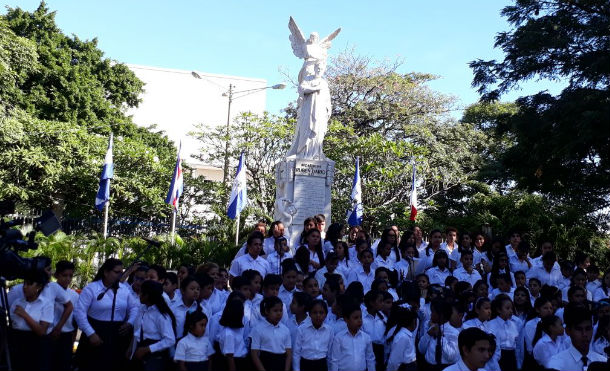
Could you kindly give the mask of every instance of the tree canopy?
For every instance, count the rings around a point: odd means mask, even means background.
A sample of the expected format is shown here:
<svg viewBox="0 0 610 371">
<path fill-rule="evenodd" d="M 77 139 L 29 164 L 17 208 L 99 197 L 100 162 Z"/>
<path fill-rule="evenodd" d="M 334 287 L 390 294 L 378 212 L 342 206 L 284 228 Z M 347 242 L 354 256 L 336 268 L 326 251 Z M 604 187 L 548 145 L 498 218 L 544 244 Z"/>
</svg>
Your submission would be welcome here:
<svg viewBox="0 0 610 371">
<path fill-rule="evenodd" d="M 544 91 L 517 100 L 518 111 L 493 126 L 496 136 L 512 141 L 498 156 L 496 168 L 501 170 L 493 181 L 497 183 L 514 182 L 521 189 L 540 192 L 556 200 L 577 206 L 585 213 L 598 211 L 610 206 L 610 127 L 607 122 L 610 115 L 610 5 L 604 0 L 573 1 L 557 0 L 517 0 L 514 5 L 505 7 L 502 12 L 513 29 L 497 34 L 495 46 L 503 50 L 504 60 L 477 60 L 470 63 L 474 73 L 473 85 L 478 88 L 484 100 L 496 100 L 508 91 L 531 79 L 561 80 L 568 86 L 556 97 Z"/>
</svg>

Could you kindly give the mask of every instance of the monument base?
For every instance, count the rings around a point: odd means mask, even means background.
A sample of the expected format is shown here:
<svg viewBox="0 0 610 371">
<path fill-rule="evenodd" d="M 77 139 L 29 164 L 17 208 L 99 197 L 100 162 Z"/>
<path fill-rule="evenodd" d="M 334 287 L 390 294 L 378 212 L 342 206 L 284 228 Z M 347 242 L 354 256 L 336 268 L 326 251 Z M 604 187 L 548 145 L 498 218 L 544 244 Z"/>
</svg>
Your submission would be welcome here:
<svg viewBox="0 0 610 371">
<path fill-rule="evenodd" d="M 331 224 L 331 188 L 334 178 L 334 161 L 328 159 L 322 160 L 289 159 L 276 164 L 275 168 L 276 182 L 276 196 L 274 218 L 283 222 L 286 233 L 290 239 L 289 244 L 293 253 L 299 246 L 299 241 L 305 219 L 320 214 L 325 214 L 327 226 Z"/>
</svg>

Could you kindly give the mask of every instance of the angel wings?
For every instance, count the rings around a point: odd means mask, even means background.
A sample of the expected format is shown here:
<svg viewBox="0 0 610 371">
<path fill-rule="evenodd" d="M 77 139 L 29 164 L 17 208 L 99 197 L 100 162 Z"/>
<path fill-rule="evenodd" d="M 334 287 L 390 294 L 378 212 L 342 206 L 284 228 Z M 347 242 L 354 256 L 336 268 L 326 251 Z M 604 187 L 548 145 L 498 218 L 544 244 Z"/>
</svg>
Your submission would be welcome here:
<svg viewBox="0 0 610 371">
<path fill-rule="evenodd" d="M 290 17 L 288 26 L 291 33 L 289 37 L 293 51 L 296 57 L 304 59 L 326 59 L 328 49 L 331 47 L 331 42 L 340 32 L 342 28 L 339 28 L 325 38 L 321 40 L 316 32 L 312 32 L 308 40 L 306 40 L 303 34 L 292 17 Z"/>
</svg>

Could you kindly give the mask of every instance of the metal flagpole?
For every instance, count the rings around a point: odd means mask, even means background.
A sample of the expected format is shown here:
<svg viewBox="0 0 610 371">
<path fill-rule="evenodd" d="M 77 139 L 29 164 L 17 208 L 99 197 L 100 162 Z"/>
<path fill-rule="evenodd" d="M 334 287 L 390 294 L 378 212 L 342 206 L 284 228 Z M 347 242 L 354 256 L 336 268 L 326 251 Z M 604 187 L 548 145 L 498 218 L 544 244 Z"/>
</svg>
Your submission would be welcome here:
<svg viewBox="0 0 610 371">
<path fill-rule="evenodd" d="M 240 218 L 240 214 L 237 215 L 236 224 L 235 241 L 235 246 L 237 246 L 239 242 L 239 230 Z"/>
<path fill-rule="evenodd" d="M 108 200 L 105 204 L 104 210 L 104 214 L 103 233 L 103 238 L 106 239 L 107 239 L 107 230 L 108 222 L 109 206 L 109 202 Z"/>
<path fill-rule="evenodd" d="M 175 244 L 175 230 L 176 214 L 176 210 L 174 209 L 173 208 L 171 226 L 170 237 L 172 246 L 176 245 Z"/>
</svg>

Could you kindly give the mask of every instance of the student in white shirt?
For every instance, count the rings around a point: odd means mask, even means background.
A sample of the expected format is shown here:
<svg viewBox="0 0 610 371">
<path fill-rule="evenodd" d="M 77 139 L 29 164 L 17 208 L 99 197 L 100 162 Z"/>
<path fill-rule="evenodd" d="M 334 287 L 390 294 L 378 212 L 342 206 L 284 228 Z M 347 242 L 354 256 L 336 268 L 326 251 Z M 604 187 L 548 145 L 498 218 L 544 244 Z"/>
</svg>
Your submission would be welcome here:
<svg viewBox="0 0 610 371">
<path fill-rule="evenodd" d="M 526 274 L 528 279 L 533 278 L 539 279 L 542 285 L 548 285 L 557 287 L 559 283 L 563 276 L 562 276 L 560 267 L 556 263 L 556 257 L 555 252 L 551 251 L 546 253 L 541 257 L 542 265 L 537 265 L 532 267 Z"/>
<path fill-rule="evenodd" d="M 499 364 L 502 371 L 517 371 L 517 363 L 518 340 L 521 328 L 521 322 L 517 317 L 513 316 L 514 308 L 513 303 L 508 296 L 501 294 L 492 301 L 492 308 L 495 318 L 489 321 L 488 327 L 491 333 L 496 336 L 497 345 L 500 349 L 501 354 Z"/>
<path fill-rule="evenodd" d="M 460 257 L 461 267 L 454 270 L 453 275 L 455 277 L 460 281 L 469 282 L 473 287 L 477 281 L 481 279 L 480 273 L 473 268 L 473 252 L 469 250 L 466 250 L 462 252 Z"/>
<path fill-rule="evenodd" d="M 285 237 L 280 237 L 274 240 L 275 242 L 273 251 L 267 254 L 266 258 L 269 264 L 269 273 L 281 275 L 282 271 L 282 264 L 286 259 L 290 259 L 293 257 L 288 247 L 287 240 Z"/>
<path fill-rule="evenodd" d="M 370 336 L 361 330 L 362 322 L 362 313 L 359 305 L 353 303 L 350 305 L 346 305 L 341 309 L 346 326 L 347 327 L 335 334 L 331 347 L 329 365 L 329 371 L 375 371 L 375 357 L 373 352 L 372 343 Z"/>
<path fill-rule="evenodd" d="M 534 310 L 537 316 L 534 318 L 526 322 L 523 331 L 523 336 L 525 344 L 525 349 L 530 356 L 533 352 L 533 341 L 537 327 L 538 323 L 540 322 L 542 317 L 546 317 L 552 315 L 554 310 L 552 303 L 550 299 L 543 297 L 539 297 L 541 298 L 536 299 L 534 306 Z"/>
<path fill-rule="evenodd" d="M 458 232 L 456 228 L 452 227 L 447 227 L 445 233 L 446 239 L 447 240 L 440 245 L 441 249 L 445 250 L 447 254 L 448 257 L 452 255 L 453 251 L 458 248 L 457 240 L 457 236 Z M 448 262 L 448 266 L 450 266 L 449 260 Z"/>
<path fill-rule="evenodd" d="M 162 371 L 167 369 L 170 364 L 169 352 L 171 347 L 175 346 L 176 336 L 176 323 L 175 318 L 163 296 L 163 289 L 161 284 L 151 280 L 147 280 L 142 284 L 140 296 L 141 308 L 134 326 L 134 340 L 136 344 L 136 348 L 132 358 L 140 362 L 145 370 L 150 371 Z"/>
<path fill-rule="evenodd" d="M 212 369 L 225 369 L 229 371 L 247 370 L 247 363 L 246 359 L 248 352 L 246 342 L 247 330 L 245 326 L 243 294 L 241 298 L 239 291 L 235 291 L 230 295 L 224 308 L 219 323 L 220 326 L 214 340 L 218 341 L 220 351 L 224 358 L 218 360 L 219 364 L 214 364 Z"/>
<path fill-rule="evenodd" d="M 291 337 L 288 328 L 281 323 L 283 312 L 283 305 L 281 300 L 274 296 L 263 298 L 260 309 L 266 319 L 262 321 L 250 332 L 251 342 L 251 354 L 255 369 L 259 371 L 275 371 L 290 370 L 292 361 L 292 350 Z"/>
<path fill-rule="evenodd" d="M 488 361 L 490 360 L 492 337 L 483 331 L 477 328 L 470 328 L 462 331 L 458 336 L 459 360 L 454 364 L 445 368 L 443 371 L 481 371 Z"/>
<path fill-rule="evenodd" d="M 571 346 L 567 349 L 555 354 L 548 363 L 549 369 L 562 370 L 586 370 L 589 365 L 593 362 L 606 362 L 606 357 L 590 350 L 590 346 L 593 334 L 592 314 L 586 307 L 569 305 L 564 312 L 565 331 L 571 341 Z"/>
<path fill-rule="evenodd" d="M 278 296 L 282 301 L 286 307 L 289 307 L 292 301 L 292 297 L 295 292 L 297 292 L 296 285 L 297 275 L 298 271 L 296 267 L 293 262 L 288 261 L 283 264 L 282 273 L 282 283 L 279 289 Z"/>
<path fill-rule="evenodd" d="M 208 338 L 204 336 L 206 332 L 206 328 L 208 324 L 208 316 L 200 309 L 193 312 L 189 312 L 186 317 L 184 329 L 187 334 L 177 343 L 176 350 L 174 357 L 174 361 L 178 362 L 178 367 L 179 371 L 208 371 L 208 359 L 214 352 L 213 348 Z"/>
<path fill-rule="evenodd" d="M 396 262 L 397 261 L 395 257 L 392 253 L 392 245 L 388 242 L 384 242 L 379 245 L 377 249 L 377 254 L 375 258 L 374 263 L 376 267 L 384 267 L 388 269 L 393 270 Z"/>
<path fill-rule="evenodd" d="M 415 281 L 416 275 L 417 267 L 420 261 L 418 252 L 414 245 L 401 244 L 402 248 L 403 247 L 401 251 L 402 259 L 395 264 L 394 268 L 396 272 L 398 281 L 400 283 L 404 281 Z"/>
<path fill-rule="evenodd" d="M 229 272 L 230 278 L 240 276 L 244 271 L 252 269 L 252 270 L 256 270 L 264 277 L 269 271 L 269 264 L 266 259 L 260 256 L 261 250 L 262 250 L 263 236 L 260 232 L 255 231 L 248 237 L 247 244 L 247 254 L 235 259 L 232 263 Z"/>
<path fill-rule="evenodd" d="M 501 274 L 496 277 L 496 283 L 497 287 L 493 289 L 490 295 L 490 298 L 493 299 L 497 296 L 501 294 L 506 294 L 509 298 L 513 299 L 513 295 L 515 290 L 515 288 L 511 286 L 511 277 L 507 274 Z"/>
<path fill-rule="evenodd" d="M 599 272 L 600 274 L 599 268 L 595 265 L 593 264 L 588 267 L 587 271 L 587 283 L 586 288 L 589 292 L 594 293 L 595 293 L 596 289 L 600 287 L 601 285 L 601 281 L 599 277 Z"/>
<path fill-rule="evenodd" d="M 325 263 L 324 254 L 321 239 L 320 231 L 314 228 L 313 228 L 304 233 L 304 244 L 300 246 L 296 253 L 300 250 L 306 249 L 309 255 L 309 264 L 306 272 L 314 272 L 326 264 Z"/>
<path fill-rule="evenodd" d="M 521 232 L 515 230 L 510 233 L 510 242 L 509 244 L 505 246 L 506 252 L 509 258 L 513 258 L 512 257 L 517 255 L 517 253 L 518 247 L 521 242 Z"/>
<path fill-rule="evenodd" d="M 163 284 L 163 290 L 165 294 L 170 299 L 168 304 L 171 308 L 172 305 L 180 300 L 180 292 L 178 283 L 178 279 L 176 273 L 172 272 L 167 272 L 165 281 Z"/>
<path fill-rule="evenodd" d="M 458 268 L 462 266 L 460 259 L 463 251 L 473 251 L 473 265 L 479 264 L 480 260 L 480 254 L 477 250 L 475 253 L 470 234 L 468 232 L 464 232 L 459 236 L 458 247 L 453 250 L 449 257 L 451 263 L 450 266 L 454 269 Z M 476 254 L 476 259 L 474 256 Z"/>
<path fill-rule="evenodd" d="M 458 337 L 459 331 L 449 323 L 449 321 L 453 313 L 452 305 L 447 302 L 443 299 L 434 299 L 430 304 L 430 325 L 428 329 L 421 338 L 418 347 L 420 353 L 424 354 L 425 360 L 430 366 L 441 369 L 445 366 L 458 362 L 459 358 L 458 347 Z"/>
<path fill-rule="evenodd" d="M 423 273 L 427 269 L 431 267 L 436 252 L 441 248 L 442 237 L 442 233 L 439 229 L 435 229 L 430 232 L 428 245 L 421 251 L 419 253 L 420 260 L 415 273 L 419 274 Z"/>
<path fill-rule="evenodd" d="M 269 230 L 269 237 L 265 238 L 263 242 L 263 254 L 267 256 L 275 251 L 275 246 L 278 240 L 281 238 L 288 240 L 288 236 L 285 235 L 285 229 L 284 224 L 280 221 L 275 221 L 270 224 Z M 286 247 L 286 251 L 292 255 L 294 251 L 291 250 L 287 243 Z"/>
<path fill-rule="evenodd" d="M 603 299 L 608 299 L 610 294 L 610 270 L 608 270 L 603 276 L 602 278 L 600 287 L 596 289 L 593 295 L 593 301 L 597 302 Z"/>
<path fill-rule="evenodd" d="M 181 295 L 180 300 L 172 305 L 171 309 L 174 315 L 176 322 L 176 338 L 182 338 L 184 334 L 183 333 L 184 325 L 187 313 L 196 310 L 199 306 L 197 301 L 200 294 L 200 286 L 197 280 L 192 276 L 188 276 L 181 280 Z"/>
<path fill-rule="evenodd" d="M 309 320 L 298 327 L 293 347 L 293 371 L 328 371 L 328 365 L 327 361 L 331 347 L 333 338 L 333 331 L 331 327 L 325 323 L 328 312 L 328 308 L 325 302 L 321 300 L 314 300 L 310 306 L 309 315 Z"/>
<path fill-rule="evenodd" d="M 605 349 L 610 346 L 610 317 L 605 316 L 601 317 L 597 325 L 597 326 L 591 347 L 591 351 L 592 350 L 602 355 L 607 355 Z"/>
<path fill-rule="evenodd" d="M 53 357 L 53 369 L 60 371 L 69 371 L 71 367 L 73 348 L 73 339 L 77 330 L 73 323 L 73 312 L 65 317 L 65 308 L 63 304 L 54 302 L 54 328 L 50 335 L 53 342 L 52 359 Z M 58 261 L 56 265 L 54 276 L 58 285 L 67 293 L 73 306 L 75 306 L 78 301 L 79 296 L 77 292 L 69 287 L 72 281 L 75 267 L 73 263 L 68 261 Z"/>
<path fill-rule="evenodd" d="M 326 274 L 337 274 L 341 276 L 345 281 L 345 276 L 340 272 L 342 271 L 337 270 L 339 262 L 339 258 L 335 252 L 330 252 L 325 259 L 325 266 L 320 269 L 315 273 L 315 277 L 318 282 L 319 287 L 323 287 L 326 279 Z"/>
<path fill-rule="evenodd" d="M 356 281 L 360 282 L 363 286 L 365 292 L 369 290 L 375 275 L 375 268 L 372 266 L 374 257 L 373 256 L 373 251 L 369 248 L 366 249 L 359 252 L 359 258 L 360 264 L 351 271 L 347 278 L 349 284 Z"/>
<path fill-rule="evenodd" d="M 568 347 L 567 343 L 563 341 L 561 337 L 564 333 L 563 325 L 560 318 L 554 315 L 544 317 L 538 324 L 533 341 L 533 356 L 538 365 L 548 369 L 549 363 L 553 356 L 564 350 Z"/>
<path fill-rule="evenodd" d="M 521 241 L 517 247 L 516 255 L 509 257 L 510 266 L 512 272 L 522 271 L 526 274 L 533 265 L 529 256 L 530 245 L 525 241 Z"/>
<path fill-rule="evenodd" d="M 515 285 L 514 274 L 510 270 L 509 259 L 507 255 L 503 252 L 499 252 L 495 257 L 492 264 L 492 268 L 490 272 L 487 276 L 487 282 L 490 288 L 497 288 L 497 277 L 502 274 L 509 274 L 511 278 L 511 287 L 517 286 Z"/>
<path fill-rule="evenodd" d="M 293 295 L 293 299 L 290 305 L 290 314 L 285 324 L 288 328 L 291 335 L 291 343 L 294 347 L 295 342 L 298 328 L 303 325 L 309 320 L 307 311 L 311 305 L 313 300 L 310 295 L 303 292 L 298 292 Z"/>
<path fill-rule="evenodd" d="M 40 295 L 48 281 L 48 276 L 44 271 L 27 272 L 21 289 L 23 296 L 8 301 L 11 323 L 9 346 L 13 370 L 41 370 L 48 369 L 50 359 L 46 343 L 43 339 L 54 319 L 54 309 L 53 302 Z"/>
<path fill-rule="evenodd" d="M 379 369 L 383 368 L 384 358 L 384 344 L 385 320 L 384 315 L 380 312 L 383 306 L 383 293 L 376 290 L 369 290 L 364 296 L 364 309 L 362 313 L 363 322 L 361 330 L 368 334 L 371 339 L 376 362 L 376 368 Z"/>
<path fill-rule="evenodd" d="M 140 304 L 133 295 L 131 290 L 127 285 L 118 283 L 124 270 L 122 263 L 119 259 L 110 258 L 105 261 L 92 282 L 82 290 L 74 312 L 74 317 L 82 332 L 79 342 L 79 368 L 85 370 L 98 370 L 121 369 L 126 368 L 125 357 L 129 344 L 130 336 L 133 332 L 133 325 L 139 312 Z"/>
<path fill-rule="evenodd" d="M 349 248 L 346 242 L 342 241 L 338 241 L 335 246 L 334 251 L 337 255 L 338 259 L 338 265 L 337 270 L 346 278 L 349 273 L 354 263 L 350 261 Z"/>
<path fill-rule="evenodd" d="M 434 255 L 432 263 L 432 267 L 427 270 L 426 273 L 429 278 L 430 284 L 438 284 L 445 287 L 445 281 L 447 277 L 452 276 L 451 270 L 448 267 L 449 261 L 447 253 L 443 250 L 438 250 Z"/>
<path fill-rule="evenodd" d="M 396 319 L 395 327 L 389 328 L 385 331 L 386 341 L 389 345 L 389 355 L 386 371 L 396 371 L 400 370 L 409 371 L 417 371 L 416 354 L 416 346 L 415 342 L 418 323 L 418 316 L 416 311 L 407 309 L 400 306 L 393 306 L 391 317 Z"/>
</svg>

